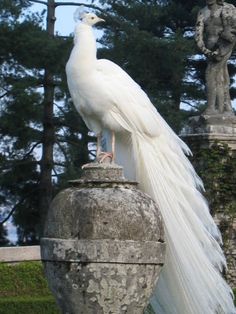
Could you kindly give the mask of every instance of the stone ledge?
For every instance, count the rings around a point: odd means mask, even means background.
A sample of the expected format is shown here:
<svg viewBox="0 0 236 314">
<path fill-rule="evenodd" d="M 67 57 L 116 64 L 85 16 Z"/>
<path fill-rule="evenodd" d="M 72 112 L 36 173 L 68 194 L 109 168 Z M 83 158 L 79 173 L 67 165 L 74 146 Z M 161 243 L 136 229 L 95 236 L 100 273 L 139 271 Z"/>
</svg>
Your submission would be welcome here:
<svg viewBox="0 0 236 314">
<path fill-rule="evenodd" d="M 16 262 L 31 261 L 41 261 L 40 246 L 22 246 L 20 247 L 4 247 L 0 248 L 0 262 L 12 263 Z"/>
<path fill-rule="evenodd" d="M 53 261 L 87 263 L 110 263 L 133 264 L 151 264 L 162 265 L 164 264 L 165 250 L 165 243 L 153 241 L 137 241 L 127 240 L 123 241 L 119 240 L 110 240 L 106 239 L 98 240 L 79 239 L 81 240 L 67 239 L 41 238 L 41 252 L 42 260 L 47 261 Z"/>
<path fill-rule="evenodd" d="M 236 116 L 227 116 L 221 115 L 209 116 L 203 115 L 201 116 L 194 116 L 189 118 L 188 121 L 181 131 L 180 134 L 181 137 L 198 136 L 210 137 L 211 136 L 214 138 L 223 137 L 236 138 Z"/>
<path fill-rule="evenodd" d="M 200 133 L 196 133 L 180 134 L 181 139 L 187 142 L 190 147 L 192 145 L 190 144 L 192 141 L 196 141 L 200 142 L 201 140 L 201 146 L 204 147 L 208 147 L 212 145 L 215 141 L 219 142 L 223 144 L 227 144 L 233 152 L 236 151 L 236 134 L 229 134 L 215 133 L 211 133 L 204 132 Z"/>
</svg>

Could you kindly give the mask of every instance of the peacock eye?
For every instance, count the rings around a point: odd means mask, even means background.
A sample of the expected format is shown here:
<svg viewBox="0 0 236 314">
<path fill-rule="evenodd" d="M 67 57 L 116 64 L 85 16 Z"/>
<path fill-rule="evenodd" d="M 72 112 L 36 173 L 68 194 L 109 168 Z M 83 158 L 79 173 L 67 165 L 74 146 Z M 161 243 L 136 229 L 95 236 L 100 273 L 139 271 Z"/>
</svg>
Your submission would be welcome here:
<svg viewBox="0 0 236 314">
<path fill-rule="evenodd" d="M 91 17 L 92 21 L 94 18 L 95 17 Z"/>
</svg>

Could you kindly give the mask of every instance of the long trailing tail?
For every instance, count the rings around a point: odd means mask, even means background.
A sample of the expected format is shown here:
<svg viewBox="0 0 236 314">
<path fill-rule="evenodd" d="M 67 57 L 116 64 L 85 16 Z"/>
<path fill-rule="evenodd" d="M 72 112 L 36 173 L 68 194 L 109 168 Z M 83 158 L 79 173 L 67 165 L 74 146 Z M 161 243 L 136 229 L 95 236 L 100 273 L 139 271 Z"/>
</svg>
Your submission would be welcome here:
<svg viewBox="0 0 236 314">
<path fill-rule="evenodd" d="M 154 311 L 159 314 L 213 314 L 217 313 L 228 314 L 236 313 L 230 288 L 221 276 L 220 272 L 226 265 L 225 258 L 220 246 L 221 236 L 209 212 L 207 203 L 199 191 L 202 186 L 201 181 L 183 152 L 187 148 L 180 139 L 170 142 L 171 137 L 164 135 L 154 138 L 137 132 L 126 136 L 122 135 L 117 137 L 117 162 L 124 166 L 126 174 L 129 178 L 136 179 L 139 183 L 140 189 L 149 194 L 158 204 L 164 220 L 167 246 L 167 255 L 165 264 L 151 301 Z"/>
</svg>

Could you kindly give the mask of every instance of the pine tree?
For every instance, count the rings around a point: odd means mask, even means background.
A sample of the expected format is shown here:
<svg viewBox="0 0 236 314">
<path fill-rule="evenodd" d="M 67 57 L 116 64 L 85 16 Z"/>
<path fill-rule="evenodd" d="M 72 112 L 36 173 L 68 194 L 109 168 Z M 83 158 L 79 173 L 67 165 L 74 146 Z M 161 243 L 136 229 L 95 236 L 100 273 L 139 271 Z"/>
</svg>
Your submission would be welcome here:
<svg viewBox="0 0 236 314">
<path fill-rule="evenodd" d="M 202 55 L 199 54 L 194 41 L 194 31 L 197 12 L 206 5 L 205 0 L 191 1 L 174 0 L 164 1 L 106 1 L 100 0 L 101 5 L 106 4 L 107 14 L 106 18 L 108 27 L 101 41 L 106 47 L 99 52 L 101 56 L 110 58 L 120 65 L 135 79 L 148 94 L 160 112 L 177 132 L 180 130 L 182 122 L 196 111 L 203 110 L 202 106 L 205 102 L 204 83 L 204 75 L 206 63 Z M 231 65 L 231 74 L 233 69 Z M 186 106 L 185 110 L 181 109 Z"/>
<path fill-rule="evenodd" d="M 53 36 L 53 30 L 45 31 L 42 26 L 43 16 L 28 13 L 24 9 L 30 3 L 21 1 L 14 3 L 5 0 L 2 4 L 1 16 L 0 39 L 3 44 L 0 49 L 1 73 L 1 113 L 0 117 L 1 155 L 0 163 L 2 170 L 0 180 L 2 195 L 1 203 L 4 210 L 4 217 L 8 217 L 8 212 L 14 212 L 14 222 L 18 225 L 19 243 L 37 243 L 39 232 L 49 204 L 59 182 L 62 184 L 62 177 L 69 177 L 63 173 L 68 173 L 75 176 L 76 172 L 75 168 L 88 160 L 88 143 L 91 139 L 83 122 L 75 112 L 69 99 L 65 79 L 64 68 L 73 40 Z M 52 0 L 47 3 L 52 4 Z"/>
</svg>

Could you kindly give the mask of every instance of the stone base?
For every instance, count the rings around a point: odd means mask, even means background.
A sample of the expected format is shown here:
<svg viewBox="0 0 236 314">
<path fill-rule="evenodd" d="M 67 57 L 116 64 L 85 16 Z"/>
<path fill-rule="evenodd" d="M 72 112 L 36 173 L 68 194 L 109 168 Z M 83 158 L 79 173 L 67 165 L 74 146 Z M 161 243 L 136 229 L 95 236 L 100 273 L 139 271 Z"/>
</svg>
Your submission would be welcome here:
<svg viewBox="0 0 236 314">
<path fill-rule="evenodd" d="M 181 138 L 188 143 L 195 142 L 201 142 L 201 147 L 208 147 L 212 145 L 216 141 L 229 145 L 230 149 L 236 153 L 236 116 L 232 115 L 228 115 L 216 114 L 217 115 L 207 116 L 209 115 L 195 116 L 190 118 L 187 124 L 182 130 L 180 134 Z"/>
</svg>

